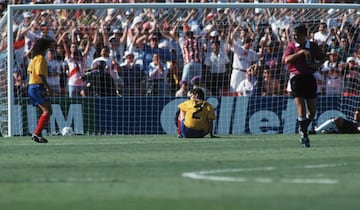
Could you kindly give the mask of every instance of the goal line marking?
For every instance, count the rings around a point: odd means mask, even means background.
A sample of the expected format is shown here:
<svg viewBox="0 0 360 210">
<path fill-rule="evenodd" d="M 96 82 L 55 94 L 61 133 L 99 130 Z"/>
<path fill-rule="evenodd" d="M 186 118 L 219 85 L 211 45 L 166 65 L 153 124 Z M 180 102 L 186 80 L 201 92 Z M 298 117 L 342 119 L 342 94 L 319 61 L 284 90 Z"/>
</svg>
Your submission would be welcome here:
<svg viewBox="0 0 360 210">
<path fill-rule="evenodd" d="M 319 178 L 309 178 L 305 177 L 301 178 L 282 178 L 278 180 L 273 178 L 265 177 L 256 177 L 236 176 L 222 176 L 216 174 L 231 173 L 236 173 L 256 171 L 270 171 L 281 170 L 281 168 L 270 166 L 267 167 L 249 168 L 238 168 L 226 169 L 210 170 L 206 170 L 191 172 L 186 172 L 182 173 L 182 176 L 188 178 L 193 179 L 215 181 L 238 182 L 247 182 L 252 181 L 260 183 L 269 183 L 278 182 L 294 184 L 336 184 L 339 182 L 337 179 Z M 317 169 L 315 168 L 329 168 L 338 167 L 346 165 L 345 163 L 341 164 L 326 164 L 312 165 L 308 165 L 293 167 L 291 168 Z"/>
</svg>

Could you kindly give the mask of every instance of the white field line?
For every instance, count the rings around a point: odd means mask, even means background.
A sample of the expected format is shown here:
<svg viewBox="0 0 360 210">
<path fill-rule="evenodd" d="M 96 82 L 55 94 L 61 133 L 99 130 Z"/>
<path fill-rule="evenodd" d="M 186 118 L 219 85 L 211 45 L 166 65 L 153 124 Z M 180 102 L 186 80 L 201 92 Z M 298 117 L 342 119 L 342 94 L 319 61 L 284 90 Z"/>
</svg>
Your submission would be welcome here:
<svg viewBox="0 0 360 210">
<path fill-rule="evenodd" d="M 105 178 L 95 177 L 62 177 L 60 178 L 35 178 L 20 180 L 1 180 L 0 183 L 48 183 L 102 183 L 100 182 L 108 183 L 113 182 L 111 183 L 125 182 L 125 180 L 123 180 L 115 178 L 109 178 L 103 177 Z"/>
<path fill-rule="evenodd" d="M 270 167 L 254 168 L 243 168 L 223 169 L 202 171 L 192 172 L 186 172 L 182 173 L 182 176 L 187 178 L 203 180 L 216 181 L 240 182 L 252 181 L 260 183 L 270 183 L 277 181 L 273 179 L 268 177 L 253 177 L 235 176 L 237 177 L 231 176 L 218 176 L 215 174 L 226 173 L 230 173 L 250 171 L 266 171 L 281 170 L 278 168 L 268 166 Z M 321 178 L 323 179 L 315 178 L 317 179 L 304 177 L 302 178 L 283 178 L 278 181 L 283 183 L 300 184 L 334 184 L 338 183 L 338 180 L 334 179 Z M 323 168 L 340 167 L 348 164 L 344 163 L 342 164 L 330 164 L 308 165 L 293 167 L 294 168 L 299 168 L 310 169 Z"/>
<path fill-rule="evenodd" d="M 303 184 L 335 184 L 339 182 L 335 179 L 315 179 L 305 178 L 303 179 L 283 179 L 279 181 L 286 183 Z"/>
</svg>

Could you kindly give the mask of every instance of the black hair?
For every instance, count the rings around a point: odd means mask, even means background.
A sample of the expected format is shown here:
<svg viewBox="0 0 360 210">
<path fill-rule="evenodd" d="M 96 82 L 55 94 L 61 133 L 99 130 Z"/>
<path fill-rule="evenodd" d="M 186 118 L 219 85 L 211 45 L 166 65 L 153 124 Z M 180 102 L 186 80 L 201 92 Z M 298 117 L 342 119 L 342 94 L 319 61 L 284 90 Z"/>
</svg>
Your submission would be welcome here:
<svg viewBox="0 0 360 210">
<path fill-rule="evenodd" d="M 197 96 L 197 98 L 201 100 L 205 100 L 205 96 L 204 91 L 200 88 L 195 88 L 191 90 L 190 89 L 190 93 Z"/>
<path fill-rule="evenodd" d="M 193 32 L 192 31 L 188 31 L 184 33 L 186 34 L 185 35 L 189 37 L 189 38 L 193 38 L 194 36 Z"/>
<path fill-rule="evenodd" d="M 252 41 L 253 40 L 249 37 L 246 37 L 244 43 L 251 43 Z"/>
<path fill-rule="evenodd" d="M 305 25 L 301 23 L 302 24 L 296 24 L 293 29 L 297 34 L 307 35 L 307 29 Z"/>
<path fill-rule="evenodd" d="M 51 44 L 52 44 L 52 40 L 44 38 L 41 38 L 37 40 L 34 45 L 32 49 L 32 55 L 35 56 L 40 54 L 44 54 L 47 49 L 50 48 Z"/>
<path fill-rule="evenodd" d="M 82 56 L 82 52 L 80 50 L 76 49 L 73 53 L 73 56 Z"/>
<path fill-rule="evenodd" d="M 103 46 L 103 50 L 104 49 L 109 53 L 110 52 L 110 48 L 107 46 Z"/>
<path fill-rule="evenodd" d="M 322 26 L 327 27 L 327 23 L 323 22 L 321 22 L 320 25 L 324 25 Z"/>
<path fill-rule="evenodd" d="M 216 46 L 220 46 L 220 42 L 221 44 L 220 40 L 215 40 L 211 42 L 213 43 L 211 44 L 215 44 Z"/>
<path fill-rule="evenodd" d="M 96 66 L 98 70 L 106 70 L 107 66 L 105 61 L 99 61 L 99 62 Z"/>
</svg>

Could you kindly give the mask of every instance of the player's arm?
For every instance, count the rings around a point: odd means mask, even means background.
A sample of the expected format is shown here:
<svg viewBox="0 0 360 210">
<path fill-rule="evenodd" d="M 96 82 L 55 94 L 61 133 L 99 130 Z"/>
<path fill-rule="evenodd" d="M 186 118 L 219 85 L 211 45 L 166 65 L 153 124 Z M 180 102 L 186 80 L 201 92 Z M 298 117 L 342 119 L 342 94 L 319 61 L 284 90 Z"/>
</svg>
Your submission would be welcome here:
<svg viewBox="0 0 360 210">
<path fill-rule="evenodd" d="M 210 138 L 219 138 L 219 136 L 215 136 L 213 133 L 213 121 L 209 121 L 209 132 Z"/>
<path fill-rule="evenodd" d="M 39 75 L 40 79 L 41 79 L 42 83 L 44 86 L 47 92 L 47 94 L 51 96 L 53 93 L 52 89 L 50 87 L 47 82 L 46 76 L 42 75 Z"/>
<path fill-rule="evenodd" d="M 215 113 L 212 107 L 213 106 L 208 106 L 208 128 L 209 128 L 208 132 L 211 138 L 219 138 L 219 136 L 215 136 L 213 132 L 213 122 L 216 118 Z"/>
<path fill-rule="evenodd" d="M 294 63 L 300 60 L 303 60 L 304 58 L 305 57 L 310 56 L 310 52 L 308 50 L 304 49 L 302 49 L 295 53 L 284 56 L 284 57 L 283 61 L 287 64 Z"/>
<path fill-rule="evenodd" d="M 356 123 L 357 121 L 357 129 L 360 133 L 360 109 L 357 109 L 354 113 L 353 121 L 354 120 Z"/>
</svg>

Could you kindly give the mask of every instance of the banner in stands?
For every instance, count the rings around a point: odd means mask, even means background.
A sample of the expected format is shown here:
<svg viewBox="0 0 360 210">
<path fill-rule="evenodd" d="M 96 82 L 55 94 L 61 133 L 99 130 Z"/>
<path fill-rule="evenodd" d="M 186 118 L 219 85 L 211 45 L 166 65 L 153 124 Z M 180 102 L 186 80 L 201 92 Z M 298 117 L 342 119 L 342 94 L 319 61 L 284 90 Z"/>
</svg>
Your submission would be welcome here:
<svg viewBox="0 0 360 210">
<path fill-rule="evenodd" d="M 177 130 L 176 126 L 178 110 L 176 106 L 187 98 L 161 97 L 104 97 L 102 98 L 57 98 L 53 98 L 53 111 L 47 131 L 51 134 L 55 134 L 59 133 L 59 128 L 67 126 L 72 126 L 76 134 L 171 134 L 176 134 Z M 286 133 L 297 133 L 296 113 L 296 109 L 292 98 L 282 97 L 259 97 L 212 97 L 207 99 L 214 107 L 217 114 L 217 119 L 214 123 L 215 133 L 224 135 L 231 134 L 263 134 Z M 34 106 L 28 104 L 26 100 L 18 100 L 14 113 L 19 126 L 16 126 L 15 135 L 29 135 L 35 128 L 39 113 Z M 314 122 L 318 121 L 322 122 L 334 116 L 344 115 L 339 111 L 339 98 L 335 97 L 319 97 L 318 102 L 318 111 Z"/>
</svg>

